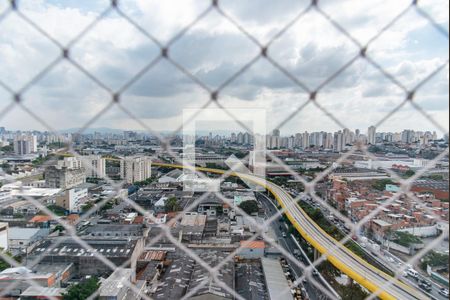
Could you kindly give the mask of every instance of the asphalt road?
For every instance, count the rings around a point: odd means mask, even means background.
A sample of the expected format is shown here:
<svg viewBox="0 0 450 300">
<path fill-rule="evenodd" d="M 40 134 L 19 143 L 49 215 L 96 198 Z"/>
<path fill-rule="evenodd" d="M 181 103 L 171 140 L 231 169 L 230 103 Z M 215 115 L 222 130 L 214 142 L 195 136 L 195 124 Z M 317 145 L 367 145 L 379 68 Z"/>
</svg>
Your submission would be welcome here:
<svg viewBox="0 0 450 300">
<path fill-rule="evenodd" d="M 276 236 L 279 244 L 294 256 L 294 250 L 299 248 L 288 234 L 285 239 L 281 233 L 286 232 L 288 228 L 284 222 L 281 223 L 277 221 L 275 221 L 271 224 Z M 314 285 L 306 279 L 302 284 L 306 291 L 310 300 L 318 300 L 331 299 Z M 276 209 L 268 198 L 263 194 L 258 194 L 258 198 L 262 204 L 265 210 L 267 218 L 271 217 L 277 213 Z M 293 273 L 297 279 L 303 276 L 303 271 L 300 267 L 295 264 L 292 264 L 291 267 Z M 303 256 L 299 259 L 307 266 L 307 258 Z M 317 282 L 321 283 L 318 277 Z M 325 285 L 323 288 L 326 289 Z"/>
</svg>

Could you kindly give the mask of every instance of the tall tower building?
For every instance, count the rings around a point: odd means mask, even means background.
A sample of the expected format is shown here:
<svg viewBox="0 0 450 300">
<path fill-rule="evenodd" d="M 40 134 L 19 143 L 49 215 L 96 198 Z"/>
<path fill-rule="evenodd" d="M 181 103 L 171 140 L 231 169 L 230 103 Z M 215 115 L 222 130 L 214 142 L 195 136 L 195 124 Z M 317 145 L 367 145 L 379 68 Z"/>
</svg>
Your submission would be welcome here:
<svg viewBox="0 0 450 300">
<path fill-rule="evenodd" d="M 23 135 L 15 138 L 13 144 L 15 153 L 19 155 L 24 155 L 37 152 L 37 137 L 33 135 Z"/>
<path fill-rule="evenodd" d="M 281 134 L 279 129 L 274 129 L 272 135 L 276 137 L 280 137 Z"/>
<path fill-rule="evenodd" d="M 376 143 L 376 127 L 374 126 L 370 126 L 368 129 L 368 143 L 372 145 L 375 145 Z"/>
<path fill-rule="evenodd" d="M 333 147 L 335 152 L 340 152 L 344 150 L 345 143 L 344 139 L 344 135 L 341 131 L 334 133 L 334 140 Z"/>
<path fill-rule="evenodd" d="M 125 180 L 126 182 L 131 184 L 136 182 L 143 181 L 151 177 L 151 162 L 150 158 L 146 157 L 128 157 L 121 160 L 120 166 L 120 170 L 121 178 Z"/>
<path fill-rule="evenodd" d="M 303 138 L 302 136 L 303 143 L 302 148 L 303 146 L 303 149 L 309 148 L 310 144 L 310 136 L 308 132 L 304 132 L 306 133 L 303 133 Z"/>
</svg>

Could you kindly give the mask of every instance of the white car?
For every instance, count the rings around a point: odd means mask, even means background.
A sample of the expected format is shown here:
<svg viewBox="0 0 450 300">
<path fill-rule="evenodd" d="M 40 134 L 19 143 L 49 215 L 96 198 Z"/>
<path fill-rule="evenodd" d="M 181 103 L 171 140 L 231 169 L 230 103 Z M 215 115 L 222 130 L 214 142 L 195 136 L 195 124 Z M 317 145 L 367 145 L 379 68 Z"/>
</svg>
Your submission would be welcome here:
<svg viewBox="0 0 450 300">
<path fill-rule="evenodd" d="M 418 272 L 411 268 L 407 270 L 408 275 L 414 278 L 418 278 L 419 276 Z"/>
<path fill-rule="evenodd" d="M 446 297 L 449 297 L 449 290 L 445 288 L 441 288 L 439 291 L 439 294 Z"/>
</svg>

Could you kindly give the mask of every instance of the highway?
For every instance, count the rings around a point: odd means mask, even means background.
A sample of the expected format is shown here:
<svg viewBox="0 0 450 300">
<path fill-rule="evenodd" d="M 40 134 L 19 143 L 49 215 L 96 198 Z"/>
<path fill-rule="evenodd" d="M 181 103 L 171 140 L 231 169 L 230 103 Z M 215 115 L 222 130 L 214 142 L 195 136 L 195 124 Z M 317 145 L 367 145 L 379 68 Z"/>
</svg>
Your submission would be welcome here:
<svg viewBox="0 0 450 300">
<path fill-rule="evenodd" d="M 309 265 L 309 259 L 299 245 L 295 238 L 291 235 L 283 237 L 282 232 L 287 232 L 288 228 L 283 221 L 281 226 L 279 222 L 272 222 L 271 227 L 278 239 L 278 243 L 295 257 L 295 249 L 299 249 L 302 254 L 298 255 L 297 258 L 302 260 L 303 264 Z M 308 296 L 307 299 L 314 300 L 321 300 L 330 299 L 329 297 L 314 285 L 306 278 L 301 284 L 305 289 Z M 277 213 L 277 208 L 269 198 L 265 194 L 257 193 L 257 198 L 263 206 L 266 213 L 266 217 L 267 219 L 273 216 Z M 289 265 L 294 274 L 296 279 L 300 278 L 303 274 L 304 270 L 295 264 L 293 263 Z M 322 289 L 328 289 L 325 283 L 321 281 L 325 281 L 319 273 L 320 278 L 316 277 L 317 282 L 323 285 Z M 332 294 L 337 293 L 332 290 L 328 293 Z M 333 299 L 339 298 L 337 294 Z"/>
<path fill-rule="evenodd" d="M 425 295 L 419 291 L 410 287 L 379 270 L 362 259 L 326 233 L 299 207 L 290 194 L 279 186 L 255 175 L 233 172 L 229 176 L 236 176 L 251 181 L 256 184 L 265 187 L 276 199 L 279 205 L 286 210 L 286 215 L 295 228 L 302 236 L 306 240 L 317 250 L 322 254 L 327 255 L 327 260 L 337 268 L 373 293 L 377 293 L 379 298 L 384 299 L 430 299 Z M 198 171 L 216 174 L 223 174 L 227 171 L 207 168 L 196 168 Z M 190 168 L 184 166 L 160 163 L 152 163 L 156 166 L 178 168 Z M 391 285 L 384 287 L 389 281 L 392 281 Z"/>
</svg>

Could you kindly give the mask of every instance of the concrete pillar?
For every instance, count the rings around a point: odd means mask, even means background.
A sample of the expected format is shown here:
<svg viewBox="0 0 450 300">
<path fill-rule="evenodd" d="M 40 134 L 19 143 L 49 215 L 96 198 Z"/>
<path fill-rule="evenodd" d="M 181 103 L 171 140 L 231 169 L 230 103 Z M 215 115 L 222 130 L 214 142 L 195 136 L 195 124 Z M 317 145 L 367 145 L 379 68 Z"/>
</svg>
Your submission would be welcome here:
<svg viewBox="0 0 450 300">
<path fill-rule="evenodd" d="M 321 254 L 318 250 L 314 248 L 313 250 L 314 256 L 314 262 L 318 260 L 321 256 Z"/>
</svg>

